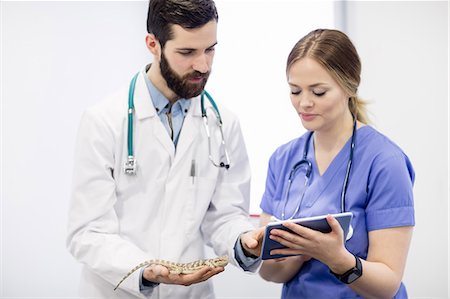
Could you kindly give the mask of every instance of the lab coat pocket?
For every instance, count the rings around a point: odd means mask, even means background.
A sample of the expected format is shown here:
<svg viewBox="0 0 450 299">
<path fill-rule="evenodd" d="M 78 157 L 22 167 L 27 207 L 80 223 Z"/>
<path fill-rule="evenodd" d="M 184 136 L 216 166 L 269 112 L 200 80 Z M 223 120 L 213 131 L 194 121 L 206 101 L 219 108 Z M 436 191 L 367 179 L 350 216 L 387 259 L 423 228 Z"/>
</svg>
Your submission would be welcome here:
<svg viewBox="0 0 450 299">
<path fill-rule="evenodd" d="M 188 188 L 188 192 L 186 200 L 185 211 L 185 215 L 187 220 L 187 224 L 185 227 L 185 234 L 191 236 L 200 233 L 200 227 L 211 202 L 215 189 L 217 180 L 216 178 L 202 177 L 189 177 L 187 181 Z"/>
</svg>

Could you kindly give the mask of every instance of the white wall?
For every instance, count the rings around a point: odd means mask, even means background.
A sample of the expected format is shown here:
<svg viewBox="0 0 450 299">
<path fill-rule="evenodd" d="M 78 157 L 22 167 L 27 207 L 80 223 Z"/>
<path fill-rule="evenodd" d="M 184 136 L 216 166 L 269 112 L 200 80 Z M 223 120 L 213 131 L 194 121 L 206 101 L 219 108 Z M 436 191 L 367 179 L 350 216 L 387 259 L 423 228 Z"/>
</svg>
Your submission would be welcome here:
<svg viewBox="0 0 450 299">
<path fill-rule="evenodd" d="M 68 253 L 65 247 L 66 228 L 75 136 L 82 111 L 87 107 L 126 82 L 147 57 L 145 47 L 136 46 L 144 43 L 146 6 L 144 2 L 136 2 L 126 5 L 118 2 L 1 2 L 1 57 L 2 85 L 1 102 L 1 150 L 1 227 L 0 298 L 21 298 L 25 297 L 60 298 L 75 296 L 80 267 Z"/>
<path fill-rule="evenodd" d="M 213 97 L 234 111 L 240 118 L 252 169 L 252 188 L 251 213 L 260 214 L 259 204 L 264 191 L 268 160 L 276 147 L 300 135 L 304 130 L 296 113 L 292 108 L 289 97 L 289 90 L 286 80 L 285 71 L 286 59 L 292 47 L 301 37 L 317 27 L 334 27 L 334 5 L 332 1 L 316 1 L 280 0 L 220 0 L 216 1 L 219 12 L 219 42 L 216 52 L 212 76 L 206 88 L 211 91 Z"/>
<path fill-rule="evenodd" d="M 1 190 L 0 213 L 0 298 L 62 298 L 75 297 L 79 266 L 64 248 L 74 140 L 81 113 L 85 108 L 119 87 L 127 84 L 132 75 L 151 58 L 144 47 L 146 2 L 1 2 Z M 417 225 L 404 278 L 411 298 L 450 298 L 448 290 L 448 81 L 448 4 L 444 2 L 349 2 L 343 9 L 347 18 L 343 25 L 357 46 L 363 62 L 363 79 L 360 94 L 373 103 L 370 107 L 376 127 L 397 142 L 411 158 L 417 174 L 415 189 Z M 284 74 L 284 65 L 289 49 L 301 37 L 315 27 L 333 27 L 332 1 L 243 1 L 217 0 L 220 15 L 219 38 L 213 74 L 207 87 L 220 104 L 225 104 L 240 116 L 253 168 L 252 212 L 259 213 L 258 204 L 263 190 L 267 159 L 275 147 L 304 131 L 290 106 Z M 229 266 L 226 272 L 215 280 L 218 298 L 278 298 L 279 286 L 262 282 L 258 276 L 243 276 Z"/>
<path fill-rule="evenodd" d="M 415 1 L 411 2 L 404 1 L 398 2 L 385 1 L 371 2 L 361 1 L 347 3 L 346 16 L 346 27 L 360 54 L 363 66 L 362 80 L 360 94 L 372 103 L 368 108 L 373 114 L 374 125 L 401 146 L 411 159 L 416 172 L 416 180 L 414 189 L 416 216 L 416 226 L 410 251 L 404 280 L 411 298 L 450 298 L 449 283 L 449 206 L 448 145 L 449 105 L 448 44 L 449 40 L 448 21 L 448 2 Z"/>
</svg>

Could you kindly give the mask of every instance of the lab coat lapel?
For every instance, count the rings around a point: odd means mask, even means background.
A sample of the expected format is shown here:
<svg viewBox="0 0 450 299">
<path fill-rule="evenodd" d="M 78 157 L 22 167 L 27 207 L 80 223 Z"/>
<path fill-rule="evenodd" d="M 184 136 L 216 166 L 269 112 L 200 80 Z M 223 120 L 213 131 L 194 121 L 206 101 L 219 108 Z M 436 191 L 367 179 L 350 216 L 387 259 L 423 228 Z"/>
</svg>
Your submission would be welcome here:
<svg viewBox="0 0 450 299">
<path fill-rule="evenodd" d="M 154 127 L 154 135 L 158 141 L 163 147 L 170 155 L 173 161 L 175 154 L 175 147 L 173 142 L 169 136 L 169 135 L 167 131 L 162 123 L 159 118 L 155 118 L 154 124 L 153 129 Z"/>
<path fill-rule="evenodd" d="M 175 154 L 175 147 L 169 135 L 160 120 L 153 105 L 147 86 L 143 77 L 141 72 L 136 83 L 134 100 L 135 108 L 135 112 L 137 120 L 141 122 L 149 120 L 146 118 L 152 118 L 148 121 L 152 121 L 153 135 L 157 138 L 154 138 L 158 141 L 171 157 L 173 161 Z"/>
<path fill-rule="evenodd" d="M 183 158 L 198 136 L 200 131 L 202 127 L 201 125 L 200 96 L 195 98 L 191 99 L 191 103 L 189 111 L 185 117 L 178 141 L 174 163 L 174 165 L 178 163 L 183 160 Z"/>
</svg>

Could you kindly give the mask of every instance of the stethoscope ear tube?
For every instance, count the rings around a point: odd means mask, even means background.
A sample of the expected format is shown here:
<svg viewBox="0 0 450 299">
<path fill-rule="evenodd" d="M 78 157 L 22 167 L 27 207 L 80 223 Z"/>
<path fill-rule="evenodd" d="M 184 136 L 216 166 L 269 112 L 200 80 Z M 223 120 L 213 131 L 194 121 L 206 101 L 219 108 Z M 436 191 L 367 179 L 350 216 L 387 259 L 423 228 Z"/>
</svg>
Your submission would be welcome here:
<svg viewBox="0 0 450 299">
<path fill-rule="evenodd" d="M 208 139 L 209 155 L 209 159 L 214 166 L 229 169 L 231 164 L 229 155 L 226 146 L 222 127 L 223 123 L 219 110 L 215 102 L 211 96 L 207 91 L 203 90 L 201 94 L 201 111 L 204 125 Z M 139 72 L 131 79 L 128 96 L 128 119 L 127 142 L 127 150 L 128 156 L 123 169 L 125 174 L 132 175 L 136 174 L 137 167 L 136 158 L 134 157 L 133 146 L 133 116 L 135 111 L 134 104 L 134 97 L 136 82 L 139 75 Z M 216 116 L 221 135 L 221 143 L 224 148 L 225 154 L 225 162 L 216 163 L 212 157 L 211 150 L 211 138 L 208 126 L 208 119 L 204 102 L 204 97 L 206 96 L 211 105 Z"/>
<path fill-rule="evenodd" d="M 201 96 L 201 109 L 202 117 L 206 117 L 206 110 L 204 104 L 204 98 L 205 94 L 206 96 L 213 107 L 213 110 L 219 123 L 222 124 L 222 119 L 218 108 L 217 105 L 209 93 L 205 90 L 203 90 Z"/>
<path fill-rule="evenodd" d="M 293 178 L 296 172 L 302 165 L 306 165 L 305 174 L 305 188 L 307 187 L 309 179 L 311 175 L 312 169 L 312 163 L 307 158 L 307 156 L 311 139 L 314 132 L 312 130 L 307 137 L 305 142 L 302 159 L 294 164 L 289 174 L 287 188 L 284 197 L 284 204 L 283 209 L 281 212 L 282 220 L 285 220 L 285 210 L 289 196 L 289 192 Z M 341 213 L 345 213 L 345 199 L 349 180 L 350 176 L 351 168 L 353 161 L 353 154 L 355 146 L 356 134 L 356 127 L 357 123 L 356 118 L 354 118 L 353 129 L 351 139 L 349 159 L 347 165 L 346 171 L 341 192 L 341 203 L 340 205 Z M 306 190 L 306 188 L 300 197 L 300 200 L 293 214 L 289 219 L 293 219 L 299 210 L 303 200 Z M 347 240 L 350 239 L 353 234 L 353 229 L 350 225 L 350 230 L 347 236 Z"/>
<path fill-rule="evenodd" d="M 225 141 L 223 130 L 223 124 L 221 116 L 217 105 L 209 93 L 204 89 L 201 94 L 201 100 L 200 98 L 201 107 L 201 111 L 203 122 L 207 136 L 208 140 L 208 153 L 209 153 L 208 157 L 212 164 L 217 167 L 224 168 L 227 170 L 229 169 L 231 164 L 230 159 Z M 204 101 L 205 95 L 212 107 L 216 117 L 221 136 L 221 143 L 224 149 L 225 155 L 225 162 L 222 161 L 218 162 L 214 161 L 211 150 L 211 137 L 210 132 L 208 126 L 208 119 L 206 109 L 204 103 Z"/>
<path fill-rule="evenodd" d="M 134 95 L 136 82 L 139 74 L 138 72 L 132 79 L 130 83 L 128 98 L 128 124 L 127 141 L 127 145 L 128 155 L 127 160 L 124 164 L 124 173 L 126 174 L 135 175 L 137 166 L 133 151 L 133 125 L 134 103 Z"/>
<path fill-rule="evenodd" d="M 356 129 L 357 121 L 355 117 L 354 119 L 353 130 L 352 132 L 350 148 L 349 159 L 347 165 L 347 167 L 343 185 L 341 193 L 341 213 L 345 212 L 345 199 L 349 180 L 353 161 L 353 154 L 355 146 L 356 133 Z"/>
</svg>

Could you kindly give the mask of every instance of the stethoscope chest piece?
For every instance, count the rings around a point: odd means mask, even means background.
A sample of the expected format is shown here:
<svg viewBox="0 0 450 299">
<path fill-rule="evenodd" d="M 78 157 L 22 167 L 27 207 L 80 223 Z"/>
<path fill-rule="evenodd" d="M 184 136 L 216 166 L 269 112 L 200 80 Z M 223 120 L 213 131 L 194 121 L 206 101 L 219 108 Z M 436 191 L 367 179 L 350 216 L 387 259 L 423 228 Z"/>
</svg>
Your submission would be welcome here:
<svg viewBox="0 0 450 299">
<path fill-rule="evenodd" d="M 347 232 L 346 241 L 347 241 L 351 239 L 353 235 L 353 227 L 350 223 L 348 234 Z"/>
<path fill-rule="evenodd" d="M 130 175 L 136 175 L 137 166 L 136 159 L 135 160 L 134 156 L 129 156 L 127 160 L 124 164 L 124 168 L 123 169 L 125 174 Z"/>
</svg>

